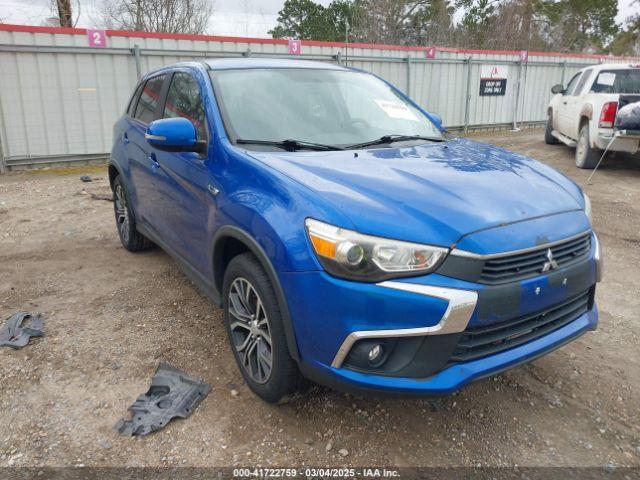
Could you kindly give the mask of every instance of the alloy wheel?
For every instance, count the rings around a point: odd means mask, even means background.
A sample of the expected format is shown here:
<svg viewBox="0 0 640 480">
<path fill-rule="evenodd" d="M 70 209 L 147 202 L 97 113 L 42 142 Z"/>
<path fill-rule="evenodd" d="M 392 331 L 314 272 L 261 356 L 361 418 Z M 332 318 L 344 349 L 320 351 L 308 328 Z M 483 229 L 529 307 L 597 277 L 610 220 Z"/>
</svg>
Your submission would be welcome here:
<svg viewBox="0 0 640 480">
<path fill-rule="evenodd" d="M 125 194 L 121 185 L 116 185 L 114 202 L 117 227 L 122 239 L 126 243 L 129 239 L 129 220 Z"/>
<path fill-rule="evenodd" d="M 272 344 L 268 317 L 261 299 L 257 291 L 249 281 L 239 276 L 231 284 L 228 297 L 228 310 L 230 317 L 230 328 L 233 345 L 239 356 L 242 367 L 252 380 L 258 383 L 263 384 L 267 382 L 271 375 L 273 359 L 272 354 Z"/>
</svg>

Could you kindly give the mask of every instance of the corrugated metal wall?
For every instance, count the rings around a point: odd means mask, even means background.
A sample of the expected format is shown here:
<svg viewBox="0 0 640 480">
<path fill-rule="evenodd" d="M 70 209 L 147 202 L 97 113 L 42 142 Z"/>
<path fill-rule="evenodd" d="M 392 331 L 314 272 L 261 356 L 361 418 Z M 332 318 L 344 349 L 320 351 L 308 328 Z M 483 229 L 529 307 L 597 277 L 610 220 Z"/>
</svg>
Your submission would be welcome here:
<svg viewBox="0 0 640 480">
<path fill-rule="evenodd" d="M 0 26 L 0 168 L 25 166 L 41 162 L 105 157 L 110 148 L 113 123 L 122 112 L 137 80 L 138 74 L 175 62 L 206 57 L 250 55 L 255 56 L 289 56 L 286 43 L 259 43 L 254 40 L 187 36 L 183 38 L 149 38 L 141 35 L 129 36 L 124 32 L 109 32 L 106 49 L 90 48 L 84 30 L 23 29 Z M 436 59 L 426 59 L 424 50 L 397 47 L 351 46 L 346 53 L 343 44 L 303 44 L 301 58 L 343 63 L 375 73 L 398 86 L 428 110 L 440 114 L 448 127 L 468 127 L 543 121 L 552 85 L 562 81 L 587 64 L 597 63 L 599 59 L 535 55 L 523 64 L 515 53 L 481 53 L 438 51 Z M 480 72 L 483 64 L 507 65 L 508 73 L 506 96 L 479 97 Z"/>
</svg>

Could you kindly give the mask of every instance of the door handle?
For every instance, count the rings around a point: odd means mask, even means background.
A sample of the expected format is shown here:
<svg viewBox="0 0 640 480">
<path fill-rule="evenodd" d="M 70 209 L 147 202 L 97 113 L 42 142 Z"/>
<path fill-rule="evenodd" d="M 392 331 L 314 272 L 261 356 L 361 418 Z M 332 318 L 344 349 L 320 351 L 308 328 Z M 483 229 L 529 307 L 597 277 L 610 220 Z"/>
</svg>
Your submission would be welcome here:
<svg viewBox="0 0 640 480">
<path fill-rule="evenodd" d="M 128 144 L 129 143 L 129 139 L 127 133 L 124 133 L 123 138 L 123 142 L 124 144 Z"/>
<path fill-rule="evenodd" d="M 155 153 L 150 153 L 148 156 L 149 161 L 150 159 L 152 169 L 155 169 L 160 168 L 160 165 L 158 161 L 157 160 Z"/>
</svg>

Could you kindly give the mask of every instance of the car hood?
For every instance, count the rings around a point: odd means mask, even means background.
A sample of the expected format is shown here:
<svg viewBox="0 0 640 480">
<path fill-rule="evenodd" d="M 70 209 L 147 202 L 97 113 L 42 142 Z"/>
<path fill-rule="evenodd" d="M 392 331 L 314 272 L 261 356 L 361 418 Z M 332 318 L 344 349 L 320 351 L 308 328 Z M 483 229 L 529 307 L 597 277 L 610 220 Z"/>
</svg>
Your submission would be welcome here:
<svg viewBox="0 0 640 480">
<path fill-rule="evenodd" d="M 339 225 L 373 235 L 450 247 L 465 235 L 484 229 L 582 208 L 581 194 L 577 186 L 564 175 L 530 158 L 496 147 L 464 139 L 454 139 L 447 142 L 397 148 L 382 148 L 354 151 L 302 152 L 246 152 L 318 193 L 349 218 L 353 225 Z"/>
</svg>

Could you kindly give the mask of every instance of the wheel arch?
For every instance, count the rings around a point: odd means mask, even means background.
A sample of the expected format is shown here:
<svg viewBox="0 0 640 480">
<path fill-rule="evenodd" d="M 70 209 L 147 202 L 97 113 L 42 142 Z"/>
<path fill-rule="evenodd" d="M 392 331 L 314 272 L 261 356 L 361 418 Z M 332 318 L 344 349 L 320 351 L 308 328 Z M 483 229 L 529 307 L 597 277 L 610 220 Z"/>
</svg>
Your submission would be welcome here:
<svg viewBox="0 0 640 480">
<path fill-rule="evenodd" d="M 295 361 L 299 363 L 300 357 L 292 321 L 284 292 L 275 269 L 261 245 L 248 233 L 237 227 L 228 225 L 220 228 L 214 236 L 212 257 L 213 267 L 213 287 L 219 294 L 221 306 L 224 307 L 224 302 L 222 285 L 225 272 L 228 265 L 232 258 L 242 253 L 249 252 L 256 257 L 265 271 L 275 291 L 283 321 L 287 344 L 290 354 Z"/>
<path fill-rule="evenodd" d="M 583 105 L 580 112 L 580 119 L 586 118 L 587 120 L 591 120 L 591 119 L 593 115 L 593 108 L 592 104 L 588 103 L 584 105 Z"/>
<path fill-rule="evenodd" d="M 112 191 L 113 189 L 114 181 L 117 176 L 121 175 L 121 173 L 119 169 L 115 164 L 110 162 L 108 165 L 108 172 L 109 184 Z"/>
</svg>

